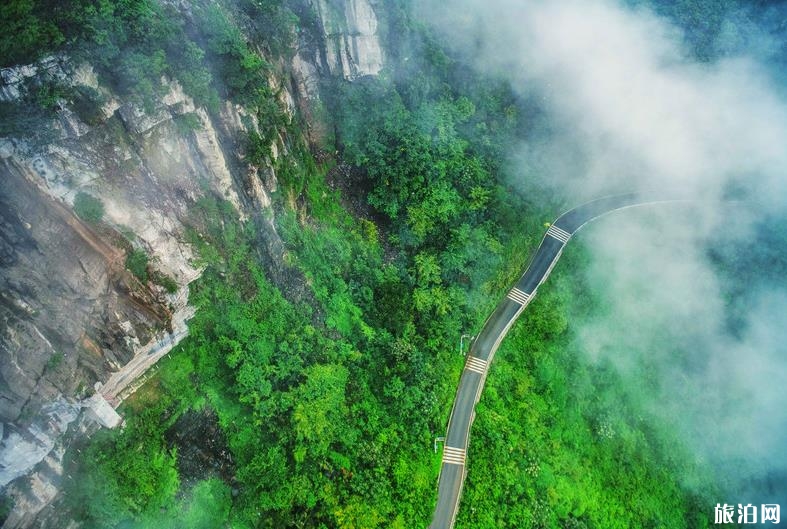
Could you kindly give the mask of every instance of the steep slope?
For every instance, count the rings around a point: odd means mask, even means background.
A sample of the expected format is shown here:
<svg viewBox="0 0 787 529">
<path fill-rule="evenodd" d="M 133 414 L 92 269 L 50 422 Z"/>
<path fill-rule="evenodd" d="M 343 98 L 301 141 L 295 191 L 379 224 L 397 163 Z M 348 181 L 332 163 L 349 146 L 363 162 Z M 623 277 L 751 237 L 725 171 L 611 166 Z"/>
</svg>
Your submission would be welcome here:
<svg viewBox="0 0 787 529">
<path fill-rule="evenodd" d="M 231 203 L 239 220 L 254 217 L 260 220 L 260 252 L 272 278 L 285 286 L 288 280 L 282 245 L 274 225 L 270 194 L 277 192 L 276 158 L 287 155 L 286 130 L 261 130 L 257 114 L 225 97 L 210 111 L 194 102 L 175 79 L 162 79 L 164 91 L 145 105 L 104 84 L 89 63 L 77 62 L 67 55 L 56 55 L 30 65 L 0 70 L 0 104 L 11 111 L 0 133 L 0 408 L 3 438 L 0 450 L 0 487 L 30 472 L 37 463 L 52 453 L 42 475 L 19 478 L 6 492 L 15 498 L 16 508 L 3 527 L 25 527 L 56 491 L 62 436 L 78 418 L 80 407 L 94 407 L 93 390 L 110 381 L 100 392 L 115 406 L 134 387 L 133 380 L 187 334 L 187 320 L 194 312 L 188 305 L 188 284 L 201 274 L 188 236 L 195 225 L 190 211 L 204 196 L 217 196 Z M 335 75 L 349 79 L 379 73 L 383 60 L 374 11 L 367 1 L 349 0 L 337 3 L 316 2 L 303 7 L 317 14 L 320 32 L 303 38 L 291 62 L 267 56 L 273 67 L 259 83 L 269 87 L 281 112 L 291 121 L 299 101 L 320 97 L 315 89 L 322 75 Z M 48 109 L 28 111 L 39 87 L 60 86 L 91 95 L 95 106 L 86 110 L 70 99 L 57 97 Z M 270 139 L 269 154 L 261 163 L 249 164 L 246 138 L 252 133 Z M 102 206 L 100 219 L 91 218 L 74 203 L 87 196 Z M 177 6 L 187 23 L 192 23 L 190 6 Z M 141 269 L 127 261 L 131 255 L 144 255 Z M 84 431 L 87 414 L 70 430 Z"/>
</svg>

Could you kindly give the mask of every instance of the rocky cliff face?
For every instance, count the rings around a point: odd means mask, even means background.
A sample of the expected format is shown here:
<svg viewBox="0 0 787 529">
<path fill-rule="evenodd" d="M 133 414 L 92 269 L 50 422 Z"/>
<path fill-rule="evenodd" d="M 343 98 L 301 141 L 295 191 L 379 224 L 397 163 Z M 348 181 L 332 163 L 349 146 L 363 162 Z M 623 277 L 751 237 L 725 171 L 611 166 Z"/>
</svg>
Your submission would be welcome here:
<svg viewBox="0 0 787 529">
<path fill-rule="evenodd" d="M 66 57 L 54 57 L 33 65 L 0 70 L 0 101 L 11 102 L 24 98 L 30 79 L 45 77 L 100 93 L 103 104 L 89 120 L 63 101 L 54 112 L 30 121 L 30 130 L 0 136 L 0 443 L 0 487 L 5 487 L 18 505 L 3 527 L 29 527 L 42 507 L 56 494 L 64 447 L 63 433 L 89 430 L 79 409 L 88 406 L 100 415 L 106 411 L 105 398 L 116 405 L 142 371 L 188 334 L 188 284 L 201 274 L 185 236 L 191 209 L 206 193 L 221 196 L 232 204 L 240 218 L 262 218 L 262 242 L 274 280 L 286 281 L 282 256 L 284 249 L 274 227 L 271 194 L 277 190 L 273 163 L 256 169 L 244 161 L 243 146 L 248 127 L 258 128 L 254 116 L 226 100 L 214 114 L 197 107 L 175 82 L 167 81 L 168 92 L 144 110 L 100 85 L 90 65 L 73 63 Z M 314 0 L 312 6 L 318 18 L 317 46 L 300 46 L 292 62 L 266 81 L 279 93 L 282 108 L 292 113 L 298 100 L 319 99 L 318 82 L 322 75 L 350 79 L 377 74 L 384 64 L 376 13 L 368 0 Z M 152 269 L 173 278 L 179 289 L 172 294 L 152 282 L 143 283 L 125 268 L 125 258 L 132 249 L 146 252 Z M 93 196 L 103 204 L 104 214 L 100 222 L 87 222 L 74 213 L 74 201 L 79 194 Z M 271 147 L 273 159 L 285 150 L 278 133 Z M 106 414 L 100 423 L 112 424 Z"/>
<path fill-rule="evenodd" d="M 302 45 L 292 64 L 302 82 L 300 92 L 312 99 L 319 98 L 317 84 L 318 77 L 338 76 L 350 81 L 365 76 L 379 74 L 384 66 L 385 59 L 381 42 L 379 18 L 374 3 L 367 0 L 310 0 L 310 7 L 317 16 L 317 45 Z"/>
<path fill-rule="evenodd" d="M 374 10 L 368 0 L 343 0 L 339 1 L 317 0 L 314 4 L 318 17 L 322 22 L 323 36 L 325 40 L 325 61 L 332 74 L 342 74 L 347 79 L 353 79 L 366 75 L 377 75 L 383 66 L 383 55 L 378 33 L 378 20 Z"/>
<path fill-rule="evenodd" d="M 187 299 L 149 282 L 144 284 L 125 269 L 125 256 L 132 247 L 149 254 L 154 269 L 173 278 L 181 290 L 200 274 L 184 236 L 190 208 L 207 192 L 217 193 L 232 203 L 242 218 L 245 214 L 227 158 L 237 154 L 223 150 L 221 140 L 239 132 L 236 110 L 228 103 L 216 123 L 174 84 L 155 110 L 147 113 L 118 99 L 98 85 L 87 65 L 75 69 L 62 60 L 54 69 L 57 77 L 104 92 L 108 102 L 99 121 L 88 126 L 64 105 L 48 122 L 39 123 L 53 139 L 4 138 L 0 152 L 0 204 L 0 239 L 2 295 L 0 299 L 0 315 L 3 326 L 0 341 L 0 419 L 23 430 L 45 404 L 60 398 L 78 399 L 92 393 L 93 383 L 103 381 L 135 357 L 150 341 L 173 331 L 173 321 L 182 322 Z M 104 220 L 91 224 L 80 219 L 71 207 L 77 193 L 86 193 L 104 203 Z M 18 476 L 19 465 L 0 466 L 0 486 Z M 21 81 L 3 87 L 11 97 L 23 90 Z M 194 130 L 178 127 L 178 119 L 190 114 Z M 37 73 L 28 67 L 20 74 L 3 76 L 9 80 Z M 15 438 L 5 437 L 3 450 L 15 450 Z"/>
<path fill-rule="evenodd" d="M 26 67 L 3 72 L 2 96 L 7 102 L 24 95 L 25 79 L 40 75 L 53 76 L 72 85 L 102 91 L 106 102 L 99 119 L 88 125 L 64 104 L 46 120 L 37 123 L 43 134 L 0 138 L 0 404 L 3 438 L 0 447 L 0 487 L 27 473 L 40 462 L 51 459 L 43 473 L 31 475 L 23 485 L 10 490 L 18 507 L 4 527 L 25 527 L 56 492 L 58 455 L 63 456 L 62 437 L 83 407 L 90 407 L 102 418 L 107 418 L 106 401 L 91 394 L 104 383 L 101 394 L 116 405 L 134 379 L 187 335 L 186 319 L 194 312 L 188 305 L 187 286 L 200 272 L 185 236 L 191 208 L 209 192 L 231 202 L 241 219 L 271 206 L 268 194 L 275 189 L 275 176 L 271 171 L 264 180 L 244 163 L 238 140 L 255 121 L 241 118 L 245 110 L 226 101 L 217 115 L 210 116 L 191 101 L 174 82 L 151 112 L 127 103 L 97 84 L 89 65 L 74 66 L 62 59 L 48 62 L 46 68 Z M 150 281 L 144 283 L 126 269 L 125 258 L 133 248 L 149 255 L 151 268 L 174 279 L 179 289 L 172 294 Z M 86 222 L 75 213 L 73 205 L 78 193 L 88 194 L 104 204 L 104 216 L 100 222 Z M 272 229 L 266 236 L 273 251 L 283 247 Z M 109 426 L 118 422 L 110 418 L 98 421 Z"/>
</svg>

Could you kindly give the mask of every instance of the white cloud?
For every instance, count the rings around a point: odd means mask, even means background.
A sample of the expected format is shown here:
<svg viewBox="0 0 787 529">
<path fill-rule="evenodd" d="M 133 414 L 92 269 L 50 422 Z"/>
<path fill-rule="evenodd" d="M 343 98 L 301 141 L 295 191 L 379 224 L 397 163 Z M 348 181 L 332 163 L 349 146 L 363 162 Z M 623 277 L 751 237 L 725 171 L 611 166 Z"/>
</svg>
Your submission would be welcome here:
<svg viewBox="0 0 787 529">
<path fill-rule="evenodd" d="M 727 333 L 722 279 L 707 258 L 707 238 L 732 244 L 752 234 L 753 223 L 765 214 L 782 214 L 787 180 L 787 108 L 757 57 L 741 55 L 706 64 L 690 58 L 679 30 L 645 9 L 634 10 L 606 0 L 512 1 L 451 0 L 428 3 L 423 13 L 455 48 L 486 73 L 507 78 L 523 95 L 536 96 L 547 113 L 547 126 L 534 131 L 515 158 L 528 178 L 523 187 L 553 186 L 574 203 L 611 193 L 640 190 L 677 192 L 699 200 L 692 205 L 653 206 L 638 213 L 631 210 L 616 213 L 588 229 L 582 237 L 596 256 L 586 273 L 606 294 L 611 304 L 607 318 L 587 324 L 580 330 L 581 346 L 594 359 L 616 351 L 613 359 L 623 371 L 641 363 L 645 356 L 662 378 L 662 399 L 653 406 L 685 431 L 698 450 L 712 458 L 784 464 L 779 457 L 786 440 L 787 397 L 779 385 L 787 373 L 782 331 L 787 295 L 756 299 L 743 336 L 733 341 Z M 766 38 L 753 32 L 751 25 L 733 30 L 725 31 L 760 52 Z M 724 204 L 717 201 L 732 190 L 742 191 L 758 203 Z M 690 357 L 675 359 L 676 348 L 690 351 Z M 621 358 L 621 349 L 639 356 Z"/>
</svg>

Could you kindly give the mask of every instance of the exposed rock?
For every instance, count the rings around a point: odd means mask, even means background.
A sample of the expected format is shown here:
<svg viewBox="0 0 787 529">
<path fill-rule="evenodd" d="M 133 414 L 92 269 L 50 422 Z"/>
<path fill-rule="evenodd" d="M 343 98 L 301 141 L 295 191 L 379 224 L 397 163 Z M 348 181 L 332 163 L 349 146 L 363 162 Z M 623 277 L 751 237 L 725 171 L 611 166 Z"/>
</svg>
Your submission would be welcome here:
<svg viewBox="0 0 787 529">
<path fill-rule="evenodd" d="M 5 159 L 11 157 L 15 151 L 15 147 L 13 141 L 4 138 L 0 140 L 0 159 Z"/>
<path fill-rule="evenodd" d="M 122 347 L 122 334 L 113 335 L 108 327 L 119 317 L 132 320 L 141 327 L 164 323 L 156 311 L 142 309 L 127 295 L 107 296 L 118 268 L 122 269 L 123 252 L 103 241 L 95 232 L 83 225 L 61 204 L 42 193 L 30 180 L 31 176 L 23 166 L 4 160 L 0 164 L 0 246 L 3 258 L 0 264 L 0 319 L 3 323 L 0 339 L 0 421 L 17 421 L 21 415 L 33 416 L 41 404 L 61 393 L 74 394 L 80 383 L 85 384 L 95 377 L 105 376 L 106 366 L 81 346 L 87 333 L 108 346 Z M 97 330 L 102 323 L 107 326 Z"/>
<path fill-rule="evenodd" d="M 97 90 L 101 88 L 99 84 L 98 77 L 95 71 L 91 65 L 85 63 L 81 63 L 75 68 L 73 70 L 68 81 L 74 85 L 80 85 L 89 87 Z"/>
<path fill-rule="evenodd" d="M 343 74 L 348 80 L 367 75 L 377 75 L 383 67 L 383 53 L 377 32 L 378 24 L 376 15 L 368 0 L 344 0 L 344 21 L 345 31 L 326 31 L 327 40 L 334 42 L 334 46 L 327 45 L 328 63 L 337 65 L 341 62 Z"/>
<path fill-rule="evenodd" d="M 184 92 L 182 86 L 176 81 L 169 81 L 170 90 L 162 99 L 162 103 L 167 106 L 172 113 L 178 115 L 194 112 L 197 109 L 193 99 Z"/>
<path fill-rule="evenodd" d="M 171 328 L 165 331 L 160 331 L 146 344 L 136 349 L 134 358 L 113 374 L 109 378 L 100 388 L 100 395 L 107 401 L 116 406 L 144 382 L 144 378 L 138 378 L 189 334 L 187 322 L 194 314 L 194 309 L 187 304 L 188 300 L 188 292 L 184 288 L 174 301 L 175 310 L 171 324 Z"/>
<path fill-rule="evenodd" d="M 312 6 L 317 14 L 323 45 L 319 48 L 301 48 L 293 62 L 293 67 L 299 76 L 303 94 L 311 98 L 317 95 L 315 88 L 317 79 L 315 67 L 318 66 L 328 74 L 352 80 L 369 75 L 378 75 L 384 64 L 384 55 L 378 31 L 378 18 L 369 0 L 312 0 Z"/>
<path fill-rule="evenodd" d="M 57 499 L 63 479 L 70 479 L 70 476 L 64 475 L 64 460 L 66 453 L 66 447 L 63 436 L 54 440 L 54 447 L 35 467 L 36 471 L 18 478 L 5 488 L 5 494 L 12 502 L 14 506 L 3 525 L 3 529 L 15 529 L 51 527 L 77 529 L 80 525 L 64 520 L 56 508 L 53 508 L 52 502 Z M 98 424 L 85 413 L 81 413 L 68 427 L 69 433 L 67 437 L 88 437 L 99 428 Z"/>
<path fill-rule="evenodd" d="M 269 208 L 271 205 L 271 200 L 268 194 L 263 187 L 259 174 L 258 168 L 250 166 L 249 169 L 248 178 L 250 189 L 250 194 L 253 198 L 256 204 L 260 209 Z"/>
<path fill-rule="evenodd" d="M 4 436 L 0 453 L 0 486 L 4 486 L 13 480 L 23 475 L 47 456 L 53 449 L 57 440 L 65 433 L 68 427 L 78 417 L 79 407 L 62 398 L 47 404 L 42 409 L 35 422 L 23 430 L 10 424 L 4 428 Z"/>
<path fill-rule="evenodd" d="M 59 490 L 52 477 L 62 475 L 63 469 L 62 461 L 66 449 L 61 445 L 57 445 L 49 452 L 37 466 L 40 470 L 26 478 L 21 478 L 11 486 L 7 492 L 8 496 L 13 499 L 14 507 L 3 525 L 3 529 L 19 529 L 30 527 L 44 508 L 57 496 Z"/>
<path fill-rule="evenodd" d="M 30 79 L 35 77 L 52 79 L 59 81 L 66 81 L 71 77 L 72 72 L 64 56 L 49 56 L 34 64 L 22 65 L 0 69 L 0 101 L 8 102 L 17 100 L 26 95 L 26 82 Z"/>
<path fill-rule="evenodd" d="M 119 107 L 117 112 L 126 128 L 133 134 L 141 134 L 149 131 L 154 127 L 170 119 L 171 117 L 164 107 L 160 107 L 151 113 L 149 113 L 137 105 L 132 103 L 127 103 Z"/>
<path fill-rule="evenodd" d="M 100 423 L 103 427 L 110 428 L 114 428 L 122 422 L 122 418 L 100 392 L 95 394 L 81 403 L 82 407 L 89 409 L 95 420 Z"/>
<path fill-rule="evenodd" d="M 316 66 L 312 63 L 306 60 L 303 56 L 303 51 L 300 51 L 293 56 L 292 64 L 296 79 L 298 92 L 303 95 L 306 99 L 313 100 L 319 99 L 319 83 L 320 77 Z"/>
<path fill-rule="evenodd" d="M 6 423 L 6 434 L 14 429 L 24 433 L 30 420 L 39 421 L 38 412 L 61 394 L 76 395 L 119 370 L 132 374 L 125 384 L 117 384 L 116 398 L 143 371 L 187 334 L 186 319 L 193 314 L 184 287 L 174 296 L 157 294 L 124 271 L 125 249 L 117 244 L 123 237 L 109 226 L 125 232 L 154 259 L 155 268 L 173 277 L 181 287 L 198 277 L 200 270 L 192 264 L 194 253 L 185 240 L 185 224 L 195 201 L 212 188 L 233 203 L 243 218 L 241 202 L 218 135 L 209 117 L 202 111 L 203 128 L 188 139 L 172 122 L 172 113 L 193 110 L 193 102 L 174 86 L 152 118 L 132 105 L 123 106 L 124 127 L 113 117 L 91 129 L 64 112 L 71 132 L 52 143 L 32 147 L 16 140 L 2 140 L 0 152 L 0 313 L 0 419 Z M 97 229 L 82 223 L 67 207 L 79 190 L 86 190 L 103 202 L 105 223 Z M 18 437 L 6 437 L 0 456 L 19 461 L 14 473 L 29 469 L 51 450 L 51 442 L 34 451 Z"/>
<path fill-rule="evenodd" d="M 90 131 L 90 127 L 80 121 L 74 112 L 73 112 L 63 104 L 57 112 L 57 116 L 62 130 L 61 138 L 78 138 Z"/>
<path fill-rule="evenodd" d="M 34 65 L 22 65 L 14 67 L 0 69 L 0 100 L 5 102 L 17 100 L 25 93 L 24 84 L 25 80 L 35 76 L 39 69 Z"/>
<path fill-rule="evenodd" d="M 217 133 L 204 109 L 199 109 L 197 113 L 205 126 L 200 130 L 194 132 L 194 139 L 205 169 L 209 172 L 210 178 L 223 197 L 235 206 L 242 220 L 246 220 L 242 210 L 239 197 L 233 186 L 233 179 L 226 159 L 220 146 Z M 227 102 L 226 107 L 233 109 L 232 105 Z M 232 110 L 224 110 L 232 115 Z"/>
<path fill-rule="evenodd" d="M 25 97 L 30 81 L 52 80 L 99 91 L 104 104 L 96 119 L 85 124 L 65 100 L 41 119 L 46 136 L 0 138 L 0 432 L 0 486 L 17 477 L 6 490 L 17 503 L 3 529 L 29 527 L 56 493 L 62 473 L 63 433 L 93 427 L 86 411 L 73 423 L 86 390 L 101 381 L 100 392 L 86 403 L 106 427 L 119 422 L 111 408 L 145 380 L 139 376 L 188 334 L 187 319 L 193 315 L 186 286 L 201 274 L 185 234 L 195 204 L 208 194 L 219 195 L 231 203 L 240 219 L 259 218 L 258 244 L 271 278 L 281 285 L 302 285 L 303 281 L 284 265 L 284 246 L 274 226 L 272 196 L 276 191 L 275 159 L 288 153 L 280 130 L 272 133 L 271 160 L 254 168 L 245 160 L 243 139 L 250 130 L 260 132 L 257 117 L 243 108 L 224 100 L 217 115 L 198 108 L 177 82 L 168 81 L 169 91 L 148 111 L 103 87 L 91 65 L 74 65 L 59 55 L 31 65 L 0 69 L 0 101 L 15 101 Z M 376 14 L 369 0 L 311 0 L 318 17 L 318 47 L 300 49 L 293 60 L 294 91 L 289 76 L 268 78 L 285 112 L 294 113 L 297 98 L 318 99 L 319 76 L 332 75 L 351 80 L 381 72 L 384 62 Z M 131 245 L 146 251 L 154 268 L 174 278 L 180 289 L 173 296 L 152 285 L 143 285 L 124 268 L 125 254 Z M 71 209 L 80 190 L 98 198 L 104 205 L 104 219 L 93 226 L 80 220 Z M 182 115 L 195 114 L 201 125 L 195 130 L 183 130 Z"/>
<path fill-rule="evenodd" d="M 234 205 L 241 220 L 248 216 L 246 209 L 270 208 L 270 192 L 276 187 L 272 168 L 260 179 L 240 160 L 236 141 L 248 126 L 257 127 L 256 119 L 241 108 L 226 102 L 217 120 L 197 107 L 175 82 L 152 114 L 132 104 L 122 104 L 117 115 L 89 128 L 64 106 L 51 128 L 62 131 L 49 143 L 28 144 L 16 138 L 0 140 L 0 303 L 0 418 L 5 424 L 6 441 L 0 448 L 0 457 L 18 462 L 7 473 L 8 480 L 29 470 L 52 450 L 52 439 L 34 449 L 23 440 L 39 436 L 33 425 L 44 419 L 48 404 L 63 395 L 78 396 L 97 381 L 104 382 L 100 394 L 87 403 L 104 426 L 115 426 L 119 419 L 103 400 L 115 405 L 143 382 L 139 376 L 188 334 L 187 321 L 193 314 L 185 286 L 199 276 L 191 247 L 185 241 L 185 228 L 195 202 L 208 193 L 217 193 Z M 181 288 L 175 295 L 165 295 L 137 282 L 124 268 L 125 251 L 120 230 L 151 256 L 154 268 L 173 277 Z M 79 220 L 68 207 L 79 191 L 86 191 L 104 204 L 104 221 L 94 228 Z M 28 479 L 43 491 L 23 506 L 26 510 L 47 500 L 49 477 L 33 473 Z M 183 131 L 172 122 L 175 115 L 193 111 L 202 123 L 198 130 Z M 268 218 L 266 247 L 280 258 L 283 247 Z M 92 83 L 89 69 L 81 68 L 80 82 Z M 53 439 L 64 431 L 52 431 Z"/>
</svg>

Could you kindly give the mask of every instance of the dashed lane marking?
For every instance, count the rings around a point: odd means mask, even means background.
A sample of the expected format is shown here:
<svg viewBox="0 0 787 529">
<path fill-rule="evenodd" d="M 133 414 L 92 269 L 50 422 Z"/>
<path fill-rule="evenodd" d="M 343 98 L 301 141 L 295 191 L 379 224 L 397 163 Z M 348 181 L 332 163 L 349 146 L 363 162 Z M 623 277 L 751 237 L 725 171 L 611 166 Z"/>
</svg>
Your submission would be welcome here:
<svg viewBox="0 0 787 529">
<path fill-rule="evenodd" d="M 517 288 L 514 288 L 508 293 L 507 298 L 521 305 L 525 305 L 530 297 L 530 295 Z"/>
<path fill-rule="evenodd" d="M 551 225 L 546 234 L 556 239 L 565 244 L 571 236 L 571 234 L 554 225 Z"/>
<path fill-rule="evenodd" d="M 483 375 L 485 374 L 487 367 L 487 362 L 483 360 L 473 356 L 469 356 L 466 366 L 466 369 L 477 373 Z"/>
<path fill-rule="evenodd" d="M 465 455 L 466 453 L 464 449 L 460 448 L 445 446 L 444 451 L 443 459 L 443 463 L 446 464 L 465 465 Z"/>
</svg>

